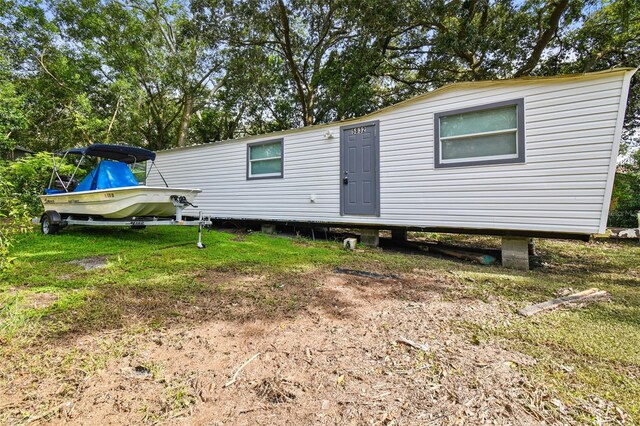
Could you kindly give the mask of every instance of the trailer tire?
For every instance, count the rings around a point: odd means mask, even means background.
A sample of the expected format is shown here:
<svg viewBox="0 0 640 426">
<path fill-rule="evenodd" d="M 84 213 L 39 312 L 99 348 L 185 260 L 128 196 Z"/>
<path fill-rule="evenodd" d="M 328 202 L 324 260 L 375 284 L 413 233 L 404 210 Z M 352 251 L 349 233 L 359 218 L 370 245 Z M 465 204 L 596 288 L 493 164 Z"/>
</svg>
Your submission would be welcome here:
<svg viewBox="0 0 640 426">
<path fill-rule="evenodd" d="M 54 223 L 50 214 L 47 212 L 42 215 L 40 222 L 41 226 L 41 231 L 43 235 L 53 235 L 58 233 L 60 229 L 59 223 Z"/>
</svg>

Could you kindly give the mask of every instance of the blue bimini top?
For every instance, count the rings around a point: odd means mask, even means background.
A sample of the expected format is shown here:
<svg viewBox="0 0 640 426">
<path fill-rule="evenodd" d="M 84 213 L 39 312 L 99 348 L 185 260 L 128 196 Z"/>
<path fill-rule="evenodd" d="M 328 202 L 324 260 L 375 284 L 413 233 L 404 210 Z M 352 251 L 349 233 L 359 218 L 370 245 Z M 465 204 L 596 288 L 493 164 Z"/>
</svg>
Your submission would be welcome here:
<svg viewBox="0 0 640 426">
<path fill-rule="evenodd" d="M 95 169 L 90 172 L 78 185 L 73 192 L 115 188 L 135 186 L 138 186 L 139 184 L 133 173 L 125 163 L 106 160 L 102 160 Z"/>
<path fill-rule="evenodd" d="M 152 151 L 143 148 L 120 145 L 100 144 L 94 144 L 86 147 L 70 149 L 66 151 L 58 153 L 60 155 L 72 154 L 79 155 L 84 155 L 123 162 L 128 164 L 132 163 L 141 162 L 149 160 L 154 161 L 157 155 Z"/>
</svg>

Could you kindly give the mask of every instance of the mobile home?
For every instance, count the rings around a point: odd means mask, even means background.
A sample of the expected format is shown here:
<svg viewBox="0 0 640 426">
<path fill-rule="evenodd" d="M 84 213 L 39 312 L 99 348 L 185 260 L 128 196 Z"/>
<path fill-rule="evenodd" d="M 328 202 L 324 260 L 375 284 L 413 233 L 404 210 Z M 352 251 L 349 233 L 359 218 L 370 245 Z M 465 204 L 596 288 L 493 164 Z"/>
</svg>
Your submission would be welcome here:
<svg viewBox="0 0 640 426">
<path fill-rule="evenodd" d="M 198 201 L 199 208 L 214 219 L 235 221 L 248 220 L 290 224 L 299 223 L 377 229 L 406 229 L 498 235 L 508 237 L 521 256 L 527 237 L 587 238 L 591 234 L 605 231 L 629 85 L 634 69 L 625 68 L 587 74 L 474 82 L 454 83 L 356 119 L 158 152 L 156 160 L 167 182 L 174 186 L 198 187 L 203 191 Z M 164 180 L 152 170 L 147 183 L 162 186 Z"/>
</svg>

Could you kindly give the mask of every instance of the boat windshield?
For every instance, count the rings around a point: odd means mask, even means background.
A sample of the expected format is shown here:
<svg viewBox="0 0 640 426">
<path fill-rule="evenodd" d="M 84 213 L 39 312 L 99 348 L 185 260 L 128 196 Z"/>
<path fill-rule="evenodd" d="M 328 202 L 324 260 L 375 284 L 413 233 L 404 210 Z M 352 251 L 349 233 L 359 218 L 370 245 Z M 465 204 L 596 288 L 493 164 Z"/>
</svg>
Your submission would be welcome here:
<svg viewBox="0 0 640 426">
<path fill-rule="evenodd" d="M 148 165 L 146 161 L 145 162 L 141 162 L 130 164 L 131 171 L 140 185 L 145 185 L 147 177 L 148 171 Z"/>
</svg>

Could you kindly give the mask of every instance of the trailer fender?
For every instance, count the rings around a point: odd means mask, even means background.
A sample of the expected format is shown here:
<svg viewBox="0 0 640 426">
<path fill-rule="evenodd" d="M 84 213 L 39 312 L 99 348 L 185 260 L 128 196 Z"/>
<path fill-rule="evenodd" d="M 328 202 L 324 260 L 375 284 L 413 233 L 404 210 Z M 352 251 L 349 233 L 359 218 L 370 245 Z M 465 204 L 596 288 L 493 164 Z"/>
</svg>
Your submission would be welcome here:
<svg viewBox="0 0 640 426">
<path fill-rule="evenodd" d="M 44 215 L 47 215 L 51 224 L 58 225 L 62 224 L 62 218 L 60 214 L 56 211 L 52 210 L 48 210 L 44 212 Z"/>
</svg>

